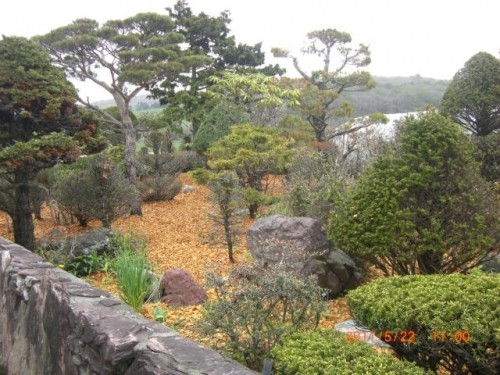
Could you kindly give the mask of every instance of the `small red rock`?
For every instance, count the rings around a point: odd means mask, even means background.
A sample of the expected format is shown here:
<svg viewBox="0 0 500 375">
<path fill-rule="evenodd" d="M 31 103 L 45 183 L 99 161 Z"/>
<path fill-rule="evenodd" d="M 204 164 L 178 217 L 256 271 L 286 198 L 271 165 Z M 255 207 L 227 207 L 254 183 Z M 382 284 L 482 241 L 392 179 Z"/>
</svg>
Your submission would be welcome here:
<svg viewBox="0 0 500 375">
<path fill-rule="evenodd" d="M 165 272 L 162 278 L 161 283 L 163 294 L 161 301 L 173 306 L 181 306 L 198 305 L 203 303 L 207 299 L 207 295 L 205 291 L 195 280 L 189 272 L 184 269 L 170 269 Z"/>
</svg>

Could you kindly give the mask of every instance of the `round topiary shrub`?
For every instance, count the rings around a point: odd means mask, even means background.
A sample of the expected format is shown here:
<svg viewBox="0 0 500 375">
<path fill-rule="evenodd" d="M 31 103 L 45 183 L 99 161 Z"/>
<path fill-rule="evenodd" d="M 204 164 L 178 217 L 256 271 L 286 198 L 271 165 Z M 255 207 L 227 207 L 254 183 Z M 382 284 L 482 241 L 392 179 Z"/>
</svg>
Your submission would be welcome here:
<svg viewBox="0 0 500 375">
<path fill-rule="evenodd" d="M 468 275 L 461 274 L 393 277 L 376 280 L 348 293 L 349 306 L 356 321 L 368 328 L 393 347 L 397 354 L 435 372 L 440 367 L 445 368 L 453 374 L 500 374 L 500 358 L 499 354 L 500 332 L 500 274 L 484 274 L 479 271 Z M 403 332 L 408 340 L 402 340 Z"/>
<path fill-rule="evenodd" d="M 312 332 L 296 333 L 284 338 L 282 344 L 276 346 L 272 352 L 275 361 L 276 375 L 297 375 L 301 374 L 314 375 L 357 375 L 374 374 L 397 375 L 405 374 L 412 375 L 427 374 L 424 370 L 412 363 L 400 360 L 388 354 L 380 354 L 367 344 L 361 343 L 348 343 L 343 334 L 332 331 L 317 330 Z"/>
</svg>

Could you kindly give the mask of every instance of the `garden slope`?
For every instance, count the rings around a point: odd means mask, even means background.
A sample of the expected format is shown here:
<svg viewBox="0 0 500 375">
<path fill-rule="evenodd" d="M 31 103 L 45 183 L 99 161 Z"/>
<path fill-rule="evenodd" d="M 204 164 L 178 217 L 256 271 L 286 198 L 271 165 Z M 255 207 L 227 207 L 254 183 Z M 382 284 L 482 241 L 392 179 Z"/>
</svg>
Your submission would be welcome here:
<svg viewBox="0 0 500 375">
<path fill-rule="evenodd" d="M 197 185 L 184 173 L 181 177 L 183 184 L 195 185 L 195 191 L 188 193 L 181 193 L 172 200 L 167 202 L 143 203 L 143 216 L 132 216 L 119 219 L 113 225 L 113 230 L 146 237 L 148 242 L 148 254 L 157 274 L 161 274 L 171 268 L 183 268 L 188 270 L 199 283 L 203 285 L 205 270 L 213 270 L 227 275 L 235 265 L 229 263 L 226 250 L 223 245 L 213 241 L 214 227 L 207 214 L 211 208 L 208 188 Z M 153 308 L 160 305 L 167 310 L 167 324 L 179 330 L 183 335 L 200 340 L 190 328 L 200 313 L 200 306 L 193 307 L 170 309 L 164 304 L 147 304 L 142 313 L 151 318 Z M 77 224 L 58 226 L 53 223 L 49 209 L 45 208 L 43 212 L 44 221 L 35 220 L 35 236 L 38 240 L 54 229 L 58 229 L 67 234 L 74 234 L 88 229 L 81 229 Z M 340 298 L 330 303 L 330 311 L 322 320 L 321 326 L 330 327 L 340 321 L 350 318 L 345 299 Z M 109 275 L 98 274 L 90 280 L 94 285 L 118 295 L 117 286 Z M 251 260 L 246 247 L 244 232 L 240 243 L 235 249 L 236 266 Z M 0 235 L 12 240 L 12 233 L 8 232 L 4 215 L 0 215 Z M 90 221 L 89 228 L 101 227 L 100 221 Z M 246 229 L 252 222 L 248 220 L 243 224 Z"/>
</svg>

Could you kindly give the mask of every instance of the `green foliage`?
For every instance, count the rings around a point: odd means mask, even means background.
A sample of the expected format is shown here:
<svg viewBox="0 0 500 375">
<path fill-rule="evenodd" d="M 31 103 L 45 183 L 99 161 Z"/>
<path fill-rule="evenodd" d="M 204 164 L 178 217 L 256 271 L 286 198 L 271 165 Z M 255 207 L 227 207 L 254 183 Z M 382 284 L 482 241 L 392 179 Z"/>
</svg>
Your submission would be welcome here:
<svg viewBox="0 0 500 375">
<path fill-rule="evenodd" d="M 248 117 L 241 107 L 234 105 L 226 104 L 222 104 L 215 107 L 210 111 L 198 130 L 193 139 L 193 149 L 199 152 L 204 152 L 216 141 L 229 134 L 231 126 L 248 122 Z"/>
<path fill-rule="evenodd" d="M 153 278 L 151 274 L 151 266 L 146 257 L 145 249 L 134 249 L 132 240 L 128 237 L 123 237 L 116 240 L 119 244 L 119 248 L 112 263 L 112 269 L 117 278 L 118 283 L 121 291 L 121 296 L 123 300 L 135 310 L 139 311 L 147 298 L 150 296 L 153 288 Z"/>
<path fill-rule="evenodd" d="M 475 147 L 474 153 L 475 157 L 481 164 L 481 175 L 487 180 L 493 182 L 500 182 L 500 132 L 496 133 L 491 133 L 486 136 L 478 137 L 474 139 Z"/>
<path fill-rule="evenodd" d="M 110 240 L 106 247 L 106 253 L 113 257 L 115 257 L 119 253 L 123 251 L 131 251 L 139 253 L 145 253 L 147 245 L 147 241 L 146 237 L 136 234 L 130 235 L 132 234 L 125 235 L 119 234 L 115 234 Z"/>
<path fill-rule="evenodd" d="M 167 315 L 166 311 L 161 307 L 160 306 L 156 306 L 153 311 L 153 316 L 154 320 L 161 323 L 165 322 Z"/>
<path fill-rule="evenodd" d="M 262 182 L 265 177 L 271 174 L 279 174 L 283 173 L 292 153 L 290 147 L 294 140 L 283 138 L 277 130 L 247 125 L 239 125 L 231 127 L 231 133 L 211 146 L 207 153 L 209 157 L 208 166 L 215 171 L 230 170 L 234 171 L 238 176 L 240 185 L 247 190 L 247 194 L 252 199 L 248 202 L 251 217 L 255 216 L 260 202 L 257 196 L 264 190 Z"/>
<path fill-rule="evenodd" d="M 318 287 L 317 280 L 311 277 L 299 276 L 279 268 L 258 269 L 247 267 L 243 267 L 234 271 L 228 279 L 211 274 L 207 276 L 207 283 L 209 287 L 214 289 L 216 293 L 216 299 L 205 303 L 199 326 L 202 333 L 209 337 L 221 334 L 225 340 L 214 340 L 215 348 L 230 355 L 255 370 L 260 370 L 264 360 L 285 334 L 299 330 L 314 328 L 318 325 L 320 314 L 327 308 L 322 298 L 322 289 Z"/>
<path fill-rule="evenodd" d="M 78 277 L 81 277 L 90 275 L 100 271 L 108 271 L 110 267 L 110 257 L 106 254 L 98 254 L 96 251 L 88 255 L 80 255 L 73 258 L 67 263 L 65 264 L 64 269 Z"/>
<path fill-rule="evenodd" d="M 271 351 L 275 361 L 276 375 L 354 375 L 377 374 L 397 375 L 404 374 L 410 375 L 427 374 L 424 370 L 409 362 L 399 360 L 387 354 L 379 354 L 371 347 L 363 343 L 347 343 L 343 334 L 332 331 L 318 330 L 302 333 L 295 333 L 284 337 L 282 342 Z"/>
<path fill-rule="evenodd" d="M 290 55 L 288 51 L 273 47 L 272 51 L 275 57 L 291 58 L 295 68 L 303 79 L 296 82 L 291 81 L 291 86 L 300 89 L 299 108 L 312 127 L 317 141 L 324 141 L 328 138 L 325 133 L 328 124 L 334 122 L 337 126 L 351 117 L 354 111 L 351 104 L 347 101 L 343 101 L 336 105 L 337 100 L 343 91 L 361 91 L 373 88 L 375 83 L 368 72 L 357 70 L 370 64 L 371 60 L 369 48 L 365 45 L 361 44 L 356 48 L 351 47 L 351 37 L 349 33 L 339 31 L 335 29 L 323 29 L 308 33 L 309 45 L 304 49 L 305 53 L 319 56 L 324 64 L 322 69 L 306 73 L 300 66 L 296 57 Z M 330 64 L 334 61 L 339 61 L 339 66 L 331 70 Z M 355 71 L 348 72 L 348 67 L 355 67 Z M 327 136 L 332 139 L 337 133 Z M 332 55 L 336 53 L 339 59 Z"/>
<path fill-rule="evenodd" d="M 34 250 L 33 207 L 30 201 L 30 188 L 38 171 L 52 166 L 60 162 L 72 162 L 83 152 L 93 151 L 99 143 L 95 141 L 96 124 L 93 120 L 82 115 L 75 104 L 76 94 L 74 87 L 66 78 L 62 70 L 52 65 L 50 57 L 36 42 L 17 37 L 3 37 L 0 43 L 0 175 L 0 208 L 12 217 L 15 241 L 26 248 Z"/>
<path fill-rule="evenodd" d="M 466 62 L 465 66 L 456 73 L 444 94 L 441 104 L 441 111 L 444 115 L 448 115 L 455 121 L 463 127 L 474 134 L 480 136 L 485 136 L 500 129 L 500 111 L 499 107 L 500 99 L 500 60 L 485 52 L 479 52 L 473 56 Z"/>
<path fill-rule="evenodd" d="M 235 262 L 233 255 L 233 248 L 237 240 L 239 233 L 239 224 L 241 224 L 241 215 L 237 215 L 237 211 L 242 208 L 243 200 L 237 177 L 232 172 L 224 171 L 212 176 L 209 181 L 208 186 L 211 191 L 211 199 L 214 205 L 215 210 L 209 214 L 212 220 L 218 227 L 223 229 L 223 242 L 226 246 L 228 251 L 228 258 L 231 263 Z"/>
<path fill-rule="evenodd" d="M 211 99 L 217 103 L 222 103 L 226 105 L 235 105 L 244 109 L 248 117 L 248 122 L 255 125 L 264 126 L 273 126 L 278 122 L 282 109 L 287 106 L 291 107 L 298 106 L 299 90 L 292 88 L 287 88 L 278 78 L 265 75 L 261 73 L 257 74 L 246 74 L 225 72 L 221 77 L 216 76 L 209 78 L 213 84 L 210 88 L 207 93 Z"/>
<path fill-rule="evenodd" d="M 141 181 L 138 185 L 138 188 L 141 196 L 141 200 L 145 202 L 158 201 L 168 201 L 173 199 L 182 189 L 182 185 L 180 181 L 174 176 L 165 175 L 167 176 L 158 176 L 146 178 Z"/>
<path fill-rule="evenodd" d="M 171 136 L 160 131 L 153 131 L 145 138 L 145 145 L 152 149 L 153 153 L 141 153 L 137 158 L 140 181 L 137 184 L 139 190 L 143 201 L 164 201 L 173 199 L 180 191 L 182 186 L 177 177 L 188 165 L 187 153 L 171 153 Z"/>
<path fill-rule="evenodd" d="M 240 72 L 261 71 L 265 74 L 272 76 L 284 72 L 278 67 L 269 66 L 260 68 L 264 63 L 265 57 L 261 49 L 261 44 L 250 45 L 237 43 L 235 37 L 230 35 L 230 15 L 226 10 L 216 17 L 212 17 L 204 13 L 195 14 L 184 0 L 180 0 L 172 7 L 167 8 L 169 15 L 175 22 L 175 30 L 184 36 L 186 45 L 181 54 L 181 60 L 188 69 L 190 73 L 177 76 L 173 83 L 169 80 L 162 83 L 160 88 L 153 90 L 154 94 L 168 104 L 166 112 L 173 122 L 184 119 L 191 122 L 193 137 L 196 133 L 206 114 L 212 106 L 207 97 L 207 88 L 212 84 L 209 79 L 225 71 L 236 71 Z"/>
<path fill-rule="evenodd" d="M 310 126 L 308 122 L 297 115 L 293 114 L 287 114 L 281 118 L 276 127 L 281 130 L 284 136 L 295 139 L 297 145 L 301 145 L 304 146 L 310 143 L 314 138 Z"/>
<path fill-rule="evenodd" d="M 239 74 L 230 72 L 226 72 L 221 77 L 215 76 L 210 78 L 213 84 L 208 94 L 218 101 L 227 101 L 228 99 L 240 105 L 245 103 L 256 102 L 258 106 L 280 106 L 284 104 L 285 100 L 289 101 L 294 105 L 298 105 L 299 91 L 284 88 L 280 85 L 278 80 L 274 77 L 267 76 L 263 74 Z"/>
<path fill-rule="evenodd" d="M 190 177 L 194 179 L 197 184 L 205 185 L 210 179 L 212 177 L 212 173 L 208 170 L 205 168 L 196 168 L 188 173 Z"/>
<path fill-rule="evenodd" d="M 75 161 L 80 153 L 77 142 L 71 137 L 63 133 L 57 133 L 55 132 L 38 138 L 34 138 L 27 142 L 18 142 L 9 147 L 7 147 L 0 151 L 0 165 L 10 171 L 25 169 L 31 169 L 37 171 L 52 166 L 59 160 L 69 162 Z"/>
<path fill-rule="evenodd" d="M 54 197 L 60 209 L 76 217 L 82 226 L 86 226 L 88 220 L 95 218 L 100 219 L 105 227 L 110 227 L 114 220 L 130 212 L 130 203 L 136 195 L 133 188 L 125 178 L 121 169 L 108 157 L 104 155 L 98 155 L 93 157 L 85 158 L 73 166 L 57 168 L 49 179 L 51 183 Z"/>
<path fill-rule="evenodd" d="M 380 157 L 352 189 L 338 200 L 336 208 L 330 217 L 329 236 L 339 246 L 350 254 L 363 259 L 376 266 L 386 274 L 447 273 L 466 270 L 473 267 L 489 252 L 497 248 L 499 239 L 499 223 L 498 206 L 489 187 L 478 174 L 477 166 L 472 159 L 472 144 L 456 125 L 434 111 L 430 111 L 417 117 L 408 117 L 405 122 L 401 138 L 396 151 Z"/>
<path fill-rule="evenodd" d="M 340 188 L 337 179 L 337 174 L 334 170 L 333 160 L 324 158 L 319 151 L 304 147 L 296 149 L 290 165 L 287 170 L 287 177 L 285 180 L 285 185 L 286 193 L 284 199 L 286 205 L 291 216 L 303 216 L 312 217 L 326 223 L 327 218 L 333 206 L 333 197 Z"/>
<path fill-rule="evenodd" d="M 399 355 L 413 361 L 422 366 L 436 371 L 438 363 L 454 374 L 494 374 L 498 373 L 500 366 L 498 359 L 498 344 L 500 340 L 500 276 L 496 274 L 484 274 L 477 272 L 469 275 L 458 274 L 444 275 L 417 275 L 379 279 L 348 293 L 349 306 L 356 320 L 377 334 L 383 331 L 398 332 L 411 330 L 415 332 L 415 342 L 410 345 L 395 340 L 390 343 Z"/>
</svg>

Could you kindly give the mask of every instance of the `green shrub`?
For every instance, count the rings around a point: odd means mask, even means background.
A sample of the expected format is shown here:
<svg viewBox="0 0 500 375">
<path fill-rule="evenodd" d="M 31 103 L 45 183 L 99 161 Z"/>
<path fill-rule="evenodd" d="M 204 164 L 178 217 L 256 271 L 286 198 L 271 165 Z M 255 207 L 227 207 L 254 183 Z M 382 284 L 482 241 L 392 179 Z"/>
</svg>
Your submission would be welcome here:
<svg viewBox="0 0 500 375">
<path fill-rule="evenodd" d="M 325 223 L 333 205 L 332 195 L 336 189 L 338 177 L 334 169 L 334 164 L 332 158 L 326 158 L 318 151 L 307 147 L 303 147 L 296 150 L 289 167 L 287 169 L 287 177 L 285 180 L 285 186 L 286 192 L 284 200 L 291 216 L 305 216 L 315 218 Z"/>
<path fill-rule="evenodd" d="M 457 125 L 433 111 L 429 111 L 416 117 L 408 117 L 404 123 L 401 138 L 394 151 L 376 160 L 354 187 L 337 202 L 330 218 L 329 235 L 335 244 L 352 256 L 361 258 L 373 264 L 387 274 L 424 274 L 462 272 L 472 268 L 488 253 L 497 249 L 500 242 L 500 225 L 499 206 L 489 185 L 479 175 L 478 166 L 472 158 L 472 143 Z"/>
<path fill-rule="evenodd" d="M 161 323 L 165 322 L 167 315 L 166 311 L 161 307 L 160 306 L 156 306 L 153 311 L 153 316 L 154 320 Z"/>
<path fill-rule="evenodd" d="M 174 176 L 167 175 L 159 177 L 146 177 L 138 184 L 138 188 L 141 196 L 141 200 L 146 202 L 155 201 L 167 201 L 172 200 L 181 190 L 182 186 L 181 182 Z"/>
<path fill-rule="evenodd" d="M 233 248 L 237 241 L 241 230 L 240 226 L 242 221 L 242 217 L 236 213 L 243 207 L 243 200 L 237 177 L 232 173 L 228 171 L 226 171 L 213 175 L 207 187 L 211 190 L 210 198 L 213 204 L 214 209 L 209 212 L 209 216 L 216 228 L 216 233 L 221 241 L 226 246 L 228 253 L 228 258 L 231 263 L 235 262 L 233 254 Z"/>
<path fill-rule="evenodd" d="M 213 275 L 207 275 L 207 286 L 215 290 L 216 299 L 205 303 L 202 317 L 199 323 L 199 328 L 204 335 L 212 337 L 221 335 L 224 339 L 214 340 L 214 347 L 229 355 L 253 369 L 260 370 L 264 360 L 279 341 L 283 335 L 298 330 L 315 328 L 319 322 L 320 314 L 327 308 L 322 297 L 323 290 L 319 287 L 315 278 L 299 276 L 280 268 L 261 269 L 249 267 L 240 267 L 234 271 L 229 278 L 224 278 Z"/>
<path fill-rule="evenodd" d="M 275 347 L 272 353 L 275 360 L 276 375 L 361 375 L 370 374 L 399 375 L 403 374 L 412 375 L 425 374 L 426 372 L 412 363 L 400 360 L 387 354 L 379 354 L 371 347 L 363 343 L 347 343 L 344 335 L 333 331 L 317 330 L 311 332 L 297 333 L 286 336 L 281 344 Z"/>
<path fill-rule="evenodd" d="M 147 149 L 142 153 L 137 156 L 138 174 L 139 179 L 137 186 L 143 201 L 167 201 L 173 199 L 181 190 L 182 185 L 177 178 L 179 174 L 189 167 L 189 163 L 196 163 L 192 153 L 183 152 L 179 153 L 170 152 L 170 147 L 171 143 L 169 135 L 155 130 L 146 137 L 146 145 L 152 149 L 152 153 L 148 153 Z"/>
<path fill-rule="evenodd" d="M 194 179 L 195 180 L 197 184 L 203 185 L 205 184 L 211 179 L 212 173 L 208 170 L 204 168 L 197 168 L 193 170 L 192 170 L 188 173 L 190 177 Z"/>
<path fill-rule="evenodd" d="M 52 196 L 57 203 L 59 209 L 77 218 L 81 226 L 86 226 L 89 219 L 95 218 L 101 220 L 104 226 L 109 228 L 116 219 L 130 213 L 130 204 L 136 195 L 135 190 L 125 177 L 120 167 L 109 156 L 103 154 L 81 159 L 74 165 L 57 168 L 49 178 L 51 184 Z"/>
<path fill-rule="evenodd" d="M 116 276 L 121 292 L 122 299 L 135 310 L 139 311 L 147 298 L 150 296 L 153 290 L 154 278 L 151 270 L 151 266 L 146 257 L 144 249 L 135 250 L 133 246 L 130 237 L 122 237 L 117 240 L 121 242 L 121 248 L 117 251 L 112 264 L 112 269 Z"/>
<path fill-rule="evenodd" d="M 240 186 L 248 190 L 247 194 L 250 201 L 247 202 L 251 218 L 256 216 L 260 203 L 259 193 L 263 193 L 265 189 L 263 181 L 269 175 L 283 174 L 292 155 L 291 146 L 294 140 L 285 138 L 276 129 L 266 128 L 246 124 L 231 127 L 231 133 L 214 143 L 207 152 L 209 157 L 208 164 L 209 168 L 215 171 L 230 170 L 234 171 L 238 177 Z"/>
<path fill-rule="evenodd" d="M 499 353 L 500 333 L 500 275 L 493 275 L 484 274 L 479 271 L 468 275 L 461 274 L 394 277 L 376 280 L 348 293 L 348 302 L 354 319 L 377 334 L 387 331 L 394 333 L 404 331 L 414 331 L 415 342 L 409 345 L 396 341 L 388 342 L 400 356 L 415 362 L 423 367 L 436 371 L 439 364 L 455 374 L 490 374 L 499 373 L 500 367 Z"/>
<path fill-rule="evenodd" d="M 475 140 L 475 149 L 474 153 L 475 157 L 481 164 L 481 174 L 486 180 L 494 182 L 500 182 L 500 132 L 496 133 L 492 133 L 487 136 L 477 137 Z"/>
<path fill-rule="evenodd" d="M 108 271 L 110 264 L 110 258 L 105 254 L 97 254 L 97 252 L 94 252 L 88 255 L 80 255 L 73 258 L 65 265 L 64 269 L 78 277 L 81 277 L 90 275 L 100 271 Z"/>
<path fill-rule="evenodd" d="M 193 149 L 199 152 L 205 152 L 216 141 L 229 134 L 230 132 L 230 127 L 233 125 L 244 123 L 248 121 L 248 116 L 245 112 L 244 109 L 238 106 L 229 104 L 220 104 L 211 110 L 204 121 L 200 126 L 193 139 Z"/>
</svg>

